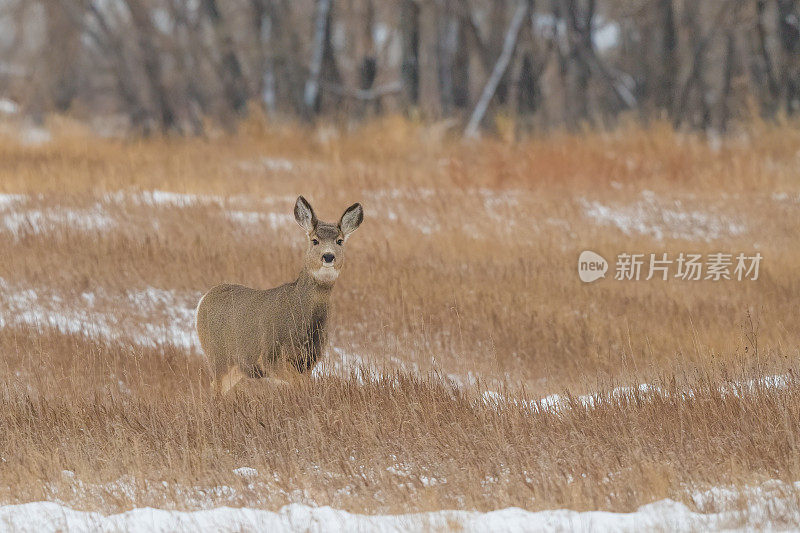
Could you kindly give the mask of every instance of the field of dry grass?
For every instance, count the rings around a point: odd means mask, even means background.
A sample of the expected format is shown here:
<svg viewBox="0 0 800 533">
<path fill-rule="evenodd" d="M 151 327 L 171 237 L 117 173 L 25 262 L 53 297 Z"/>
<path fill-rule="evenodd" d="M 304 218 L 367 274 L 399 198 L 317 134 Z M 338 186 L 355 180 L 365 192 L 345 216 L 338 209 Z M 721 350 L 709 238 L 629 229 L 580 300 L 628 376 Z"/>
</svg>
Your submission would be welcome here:
<svg viewBox="0 0 800 533">
<path fill-rule="evenodd" d="M 800 481 L 799 282 L 800 182 L 800 128 L 757 124 L 718 145 L 659 125 L 575 136 L 557 135 L 511 144 L 491 139 L 465 144 L 395 118 L 347 132 L 247 125 L 238 135 L 199 140 L 103 141 L 57 122 L 53 143 L 28 147 L 6 138 L 0 145 L 0 497 L 5 503 L 50 500 L 107 513 L 144 505 L 187 510 L 225 504 L 275 509 L 294 501 L 371 513 L 442 509 L 559 508 L 629 511 L 654 500 L 671 497 L 704 511 L 743 503 L 695 497 L 708 488 L 758 486 L 769 480 Z M 314 375 L 282 389 L 249 382 L 220 402 L 214 400 L 191 323 L 195 302 L 206 289 L 225 280 L 263 288 L 294 279 L 304 237 L 290 215 L 297 194 L 309 197 L 323 220 L 334 220 L 354 200 L 365 206 L 365 222 L 349 241 L 347 263 L 335 289 L 330 351 Z M 756 281 L 613 280 L 583 284 L 576 273 L 578 254 L 588 248 L 612 261 L 620 253 L 762 253 L 760 276 Z M 800 494 L 789 483 L 779 488 L 797 510 Z M 771 510 L 779 523 L 786 508 Z"/>
</svg>

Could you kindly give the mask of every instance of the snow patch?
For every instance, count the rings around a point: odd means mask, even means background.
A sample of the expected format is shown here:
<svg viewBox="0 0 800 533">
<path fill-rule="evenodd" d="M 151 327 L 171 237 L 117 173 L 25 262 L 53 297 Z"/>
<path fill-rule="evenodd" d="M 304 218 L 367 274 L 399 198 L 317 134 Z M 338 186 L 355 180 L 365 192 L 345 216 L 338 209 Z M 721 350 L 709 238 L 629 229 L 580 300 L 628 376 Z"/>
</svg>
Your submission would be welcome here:
<svg viewBox="0 0 800 533">
<path fill-rule="evenodd" d="M 521 406 L 534 412 L 547 411 L 558 411 L 568 409 L 575 404 L 587 408 L 595 407 L 602 404 L 608 404 L 635 399 L 642 400 L 651 400 L 657 397 L 668 398 L 671 392 L 665 391 L 655 385 L 648 383 L 643 383 L 636 386 L 624 386 L 616 387 L 609 392 L 578 395 L 568 395 L 552 394 L 536 400 L 524 400 L 511 397 L 495 391 L 487 390 L 482 393 L 481 398 L 484 404 L 495 408 L 505 405 Z M 791 379 L 789 374 L 782 375 L 772 375 L 741 381 L 733 381 L 722 385 L 717 388 L 718 392 L 724 396 L 730 394 L 738 397 L 754 393 L 760 389 L 784 389 L 788 387 Z M 695 394 L 693 390 L 679 391 L 678 396 L 684 399 L 692 398 Z"/>
<path fill-rule="evenodd" d="M 225 216 L 233 222 L 242 226 L 246 227 L 250 226 L 255 227 L 259 227 L 268 226 L 273 229 L 285 228 L 294 224 L 295 220 L 293 215 L 281 213 L 265 213 L 250 211 L 228 211 Z"/>
<path fill-rule="evenodd" d="M 580 200 L 583 207 L 585 216 L 604 226 L 614 226 L 627 235 L 638 234 L 649 235 L 658 240 L 668 238 L 709 242 L 725 236 L 734 236 L 743 234 L 746 230 L 746 226 L 723 216 L 695 210 L 684 210 L 680 200 L 674 200 L 673 207 L 665 207 L 656 201 L 655 194 L 651 191 L 643 191 L 641 200 L 626 206 L 615 206 L 605 205 L 597 201 L 590 201 L 584 198 Z"/>
<path fill-rule="evenodd" d="M 98 204 L 90 208 L 84 209 L 58 208 L 35 209 L 5 213 L 0 220 L 0 229 L 10 232 L 17 238 L 26 233 L 40 234 L 57 227 L 65 227 L 75 230 L 87 232 L 108 230 L 115 227 L 116 223 Z M 19 202 L 19 200 L 6 200 L 6 206 Z"/>
<path fill-rule="evenodd" d="M 362 370 L 367 367 L 366 362 L 361 356 L 351 353 L 340 347 L 331 347 L 330 352 L 333 352 L 313 368 L 312 373 L 313 376 L 331 376 L 348 377 L 352 374 L 361 385 L 370 377 L 377 377 L 377 375 L 372 376 L 372 372 L 367 372 L 367 376 Z"/>
<path fill-rule="evenodd" d="M 236 475 L 243 478 L 253 478 L 258 476 L 258 470 L 254 468 L 248 467 L 240 467 L 233 470 L 232 472 Z"/>
<path fill-rule="evenodd" d="M 0 195 L 0 210 L 8 209 L 15 206 L 28 200 L 28 196 L 21 194 L 11 194 L 5 193 Z"/>
<path fill-rule="evenodd" d="M 796 203 L 800 202 L 800 195 L 795 193 L 779 192 L 773 192 L 770 197 L 773 201 L 781 203 Z"/>
<path fill-rule="evenodd" d="M 224 199 L 220 196 L 179 193 L 159 190 L 154 190 L 150 191 L 143 191 L 130 197 L 135 203 L 152 206 L 186 207 L 203 204 L 221 204 Z"/>
<path fill-rule="evenodd" d="M 9 115 L 15 115 L 19 113 L 20 109 L 20 105 L 10 99 L 6 98 L 0 98 L 0 114 Z"/>
<path fill-rule="evenodd" d="M 41 126 L 29 125 L 22 129 L 20 140 L 24 145 L 33 146 L 37 146 L 49 143 L 52 139 L 52 133 L 46 128 Z"/>
<path fill-rule="evenodd" d="M 467 532 L 506 531 L 603 531 L 634 532 L 650 530 L 669 531 L 723 530 L 734 527 L 766 529 L 800 521 L 800 514 L 789 496 L 777 501 L 754 503 L 743 513 L 738 510 L 704 513 L 693 511 L 684 504 L 666 499 L 642 506 L 630 513 L 595 511 L 548 510 L 535 512 L 514 508 L 485 512 L 448 510 L 400 515 L 362 515 L 327 507 L 315 507 L 297 503 L 288 505 L 276 512 L 258 509 L 222 507 L 197 511 L 183 511 L 148 508 L 137 508 L 119 514 L 105 515 L 96 512 L 80 511 L 52 502 L 37 502 L 0 507 L 0 523 L 11 530 L 24 532 L 89 531 L 116 531 L 153 532 L 210 530 L 225 532 L 250 531 L 296 532 L 359 531 L 368 532 L 461 530 Z M 782 504 L 783 516 L 780 524 L 772 524 L 769 509 Z"/>
<path fill-rule="evenodd" d="M 237 165 L 240 170 L 247 172 L 259 172 L 265 170 L 276 172 L 290 172 L 296 169 L 296 165 L 292 160 L 279 157 L 268 157 L 267 156 L 250 160 L 239 161 Z"/>
<path fill-rule="evenodd" d="M 195 307 L 199 294 L 191 293 L 180 294 L 173 291 L 149 287 L 142 290 L 129 290 L 122 296 L 128 305 L 119 305 L 119 298 L 100 290 L 82 293 L 79 300 L 65 300 L 56 292 L 47 288 L 33 289 L 13 286 L 0 277 L 0 288 L 4 295 L 0 309 L 0 327 L 20 325 L 54 329 L 67 334 L 80 334 L 90 338 L 100 338 L 111 341 L 124 341 L 150 347 L 170 345 L 191 351 L 199 351 L 200 347 L 193 327 Z"/>
</svg>

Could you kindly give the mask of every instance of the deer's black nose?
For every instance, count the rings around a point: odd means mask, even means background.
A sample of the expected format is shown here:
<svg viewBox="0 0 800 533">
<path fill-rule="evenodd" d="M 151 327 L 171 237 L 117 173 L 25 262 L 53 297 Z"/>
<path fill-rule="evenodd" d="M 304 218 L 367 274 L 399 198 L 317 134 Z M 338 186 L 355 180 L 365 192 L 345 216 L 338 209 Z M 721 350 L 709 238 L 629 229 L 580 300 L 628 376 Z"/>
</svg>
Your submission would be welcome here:
<svg viewBox="0 0 800 533">
<path fill-rule="evenodd" d="M 323 254 L 322 258 L 325 263 L 331 263 L 335 260 L 335 255 L 332 253 L 327 253 Z"/>
</svg>

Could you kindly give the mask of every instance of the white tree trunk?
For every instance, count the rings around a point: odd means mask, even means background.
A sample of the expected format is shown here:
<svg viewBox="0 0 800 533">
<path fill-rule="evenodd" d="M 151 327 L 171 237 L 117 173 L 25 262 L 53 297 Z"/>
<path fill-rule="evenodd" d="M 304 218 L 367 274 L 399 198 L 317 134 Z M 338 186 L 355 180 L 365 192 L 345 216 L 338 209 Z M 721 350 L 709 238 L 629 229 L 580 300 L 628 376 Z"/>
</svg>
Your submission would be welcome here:
<svg viewBox="0 0 800 533">
<path fill-rule="evenodd" d="M 529 8 L 528 0 L 521 0 L 514 13 L 504 40 L 502 51 L 484 88 L 480 98 L 472 114 L 464 133 L 466 138 L 477 138 L 480 124 L 488 108 L 490 102 L 507 68 L 514 51 L 521 27 Z"/>
<path fill-rule="evenodd" d="M 304 105 L 308 113 L 311 115 L 319 93 L 320 78 L 324 53 L 326 29 L 328 21 L 328 16 L 331 6 L 331 0 L 318 0 L 316 10 L 312 51 L 312 56 L 309 68 L 309 77 L 306 83 L 304 93 Z"/>
</svg>

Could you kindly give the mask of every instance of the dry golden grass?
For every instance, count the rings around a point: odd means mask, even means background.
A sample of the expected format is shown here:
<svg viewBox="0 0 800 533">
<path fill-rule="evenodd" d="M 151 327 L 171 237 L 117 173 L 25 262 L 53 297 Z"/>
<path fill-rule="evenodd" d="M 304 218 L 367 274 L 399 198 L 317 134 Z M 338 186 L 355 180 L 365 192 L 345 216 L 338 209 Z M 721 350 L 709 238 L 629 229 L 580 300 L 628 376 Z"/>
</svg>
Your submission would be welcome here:
<svg viewBox="0 0 800 533">
<path fill-rule="evenodd" d="M 748 485 L 770 479 L 799 480 L 800 385 L 796 382 L 799 342 L 796 234 L 800 231 L 800 183 L 797 172 L 800 129 L 757 124 L 719 147 L 659 125 L 577 136 L 559 135 L 512 144 L 489 140 L 465 145 L 399 119 L 388 119 L 347 134 L 285 126 L 268 129 L 249 123 L 238 136 L 201 140 L 102 141 L 58 123 L 54 143 L 30 148 L 8 140 L 0 145 L 0 193 L 30 195 L 0 207 L 0 276 L 2 284 L 0 344 L 0 483 L 5 501 L 58 499 L 75 506 L 113 511 L 140 505 L 193 508 L 224 503 L 275 508 L 293 500 L 368 512 L 457 508 L 493 509 L 503 507 L 629 510 L 665 496 L 687 501 L 689 492 L 710 485 Z M 320 374 L 281 389 L 250 382 L 220 403 L 211 398 L 201 357 L 188 335 L 191 310 L 200 294 L 223 280 L 267 288 L 295 277 L 303 235 L 288 216 L 299 193 L 310 199 L 323 219 L 335 219 L 354 200 L 365 204 L 365 223 L 349 242 L 348 262 L 335 290 L 330 353 Z M 603 281 L 585 286 L 576 275 L 577 256 L 586 248 L 612 259 L 620 252 L 760 252 L 764 257 L 758 281 Z M 539 410 L 527 402 L 555 393 L 575 398 L 559 410 Z M 587 407 L 577 394 L 606 393 L 606 400 Z M 259 471 L 254 478 L 242 479 L 232 471 L 245 465 Z M 152 199 L 153 190 L 200 196 Z M 597 210 L 623 217 L 627 234 Z M 658 391 L 635 389 L 640 382 L 658 385 Z M 760 378 L 781 375 L 778 387 Z M 610 396 L 618 385 L 634 387 Z"/>
</svg>

